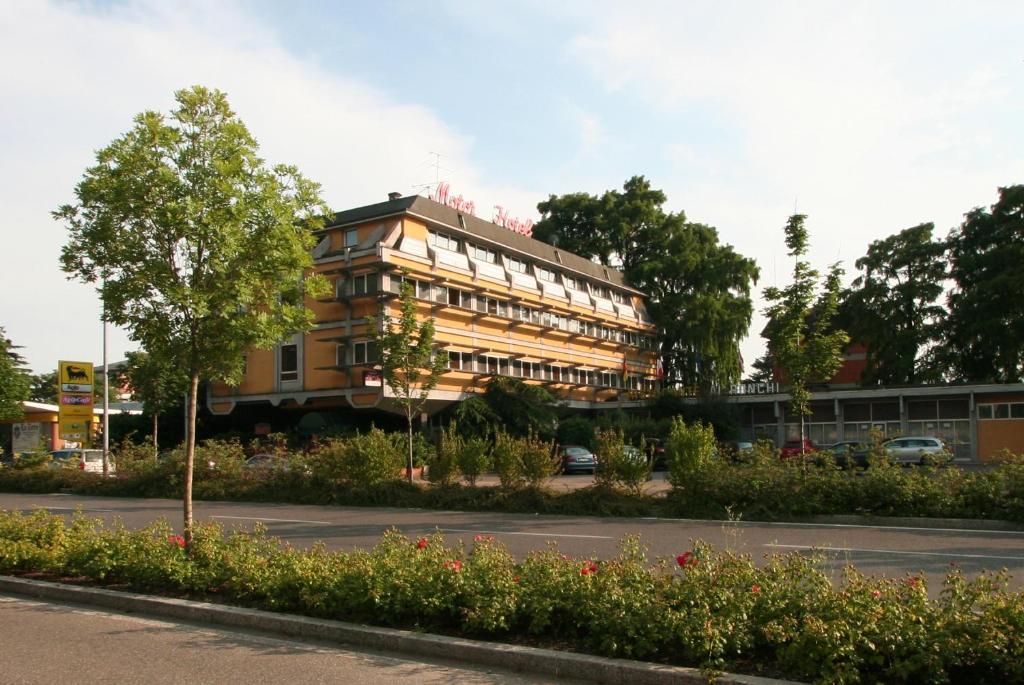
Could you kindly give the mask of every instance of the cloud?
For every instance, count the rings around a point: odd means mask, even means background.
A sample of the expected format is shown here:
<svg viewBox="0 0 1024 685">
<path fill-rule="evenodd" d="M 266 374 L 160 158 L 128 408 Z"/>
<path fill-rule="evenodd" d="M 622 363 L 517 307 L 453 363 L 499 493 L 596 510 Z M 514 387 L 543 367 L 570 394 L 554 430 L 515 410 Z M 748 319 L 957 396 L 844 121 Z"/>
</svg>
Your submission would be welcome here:
<svg viewBox="0 0 1024 685">
<path fill-rule="evenodd" d="M 0 300 L 4 326 L 37 372 L 53 368 L 59 358 L 99 359 L 100 352 L 99 304 L 89 286 L 65 281 L 57 261 L 66 230 L 50 218 L 50 211 L 73 198 L 73 187 L 98 150 L 131 126 L 131 117 L 145 109 L 171 110 L 174 90 L 196 84 L 220 88 L 261 145 L 261 153 L 270 163 L 295 163 L 305 175 L 320 182 L 329 205 L 341 209 L 384 200 L 389 190 L 410 194 L 425 180 L 430 150 L 444 150 L 450 166 L 460 171 L 452 182 L 483 206 L 501 202 L 515 213 L 530 216 L 540 194 L 517 188 L 491 188 L 474 167 L 471 138 L 449 126 L 434 112 L 398 99 L 373 86 L 345 76 L 346 65 L 332 65 L 332 70 L 288 53 L 273 30 L 250 15 L 242 3 L 164 2 L 151 1 L 98 8 L 90 3 L 10 3 L 0 30 L 0 60 L 9 67 L 0 72 L 0 143 L 5 151 L 0 161 L 0 206 L 4 207 L 5 285 Z M 116 358 L 133 347 L 123 332 L 114 332 L 110 353 Z"/>
<path fill-rule="evenodd" d="M 664 142 L 669 174 L 654 181 L 667 192 L 674 209 L 685 209 L 689 218 L 716 225 L 725 240 L 759 261 L 765 282 L 787 281 L 790 263 L 783 251 L 781 226 L 794 210 L 809 214 L 813 261 L 822 266 L 842 258 L 850 268 L 871 241 L 924 221 L 934 221 L 941 237 L 973 206 L 994 202 L 997 186 L 1024 182 L 1020 152 L 1024 139 L 1018 123 L 1024 110 L 1019 28 L 1024 20 L 1024 7 L 1002 4 L 958 9 L 950 6 L 795 2 L 763 4 L 645 4 L 641 11 L 613 3 L 579 14 L 580 30 L 567 51 L 611 97 L 644 101 L 664 119 L 697 113 L 716 124 L 724 141 L 704 141 L 705 131 L 680 130 Z M 743 346 L 749 362 L 758 352 L 761 321 L 754 321 L 754 339 Z M 703 175 L 692 171 L 705 154 L 720 156 Z"/>
</svg>

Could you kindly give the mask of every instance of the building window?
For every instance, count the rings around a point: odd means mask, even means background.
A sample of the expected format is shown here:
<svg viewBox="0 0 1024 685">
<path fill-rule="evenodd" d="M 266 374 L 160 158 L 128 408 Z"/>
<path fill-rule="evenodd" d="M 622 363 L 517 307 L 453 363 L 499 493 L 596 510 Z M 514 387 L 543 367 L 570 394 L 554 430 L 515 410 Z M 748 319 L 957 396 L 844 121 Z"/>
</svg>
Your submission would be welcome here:
<svg viewBox="0 0 1024 685">
<path fill-rule="evenodd" d="M 281 345 L 279 355 L 280 381 L 285 382 L 298 380 L 298 365 L 297 344 L 287 344 Z"/>
<path fill-rule="evenodd" d="M 625 304 L 626 300 L 625 296 L 619 291 L 612 291 L 612 298 L 614 302 L 621 304 Z"/>
<path fill-rule="evenodd" d="M 353 281 L 352 294 L 356 296 L 362 295 L 375 292 L 377 288 L 377 279 L 376 274 L 360 274 L 352 277 L 352 283 Z"/>
<path fill-rule="evenodd" d="M 565 287 L 574 290 L 580 290 L 579 282 L 575 278 L 568 276 L 563 275 L 563 283 Z"/>
<path fill-rule="evenodd" d="M 456 239 L 447 235 L 438 233 L 430 233 L 430 238 L 435 247 L 452 251 L 459 251 L 459 241 Z"/>
<path fill-rule="evenodd" d="M 1024 403 L 991 403 L 991 404 L 978 404 L 978 419 L 989 420 L 1024 419 Z"/>
<path fill-rule="evenodd" d="M 453 351 L 449 351 L 449 369 L 458 370 L 472 371 L 472 355 L 469 353 Z"/>
<path fill-rule="evenodd" d="M 528 269 L 528 265 L 524 261 L 516 259 L 511 257 L 506 257 L 507 261 L 508 269 L 515 272 L 522 273 L 526 273 Z"/>
<path fill-rule="evenodd" d="M 447 288 L 447 301 L 449 305 L 467 308 L 472 308 L 472 294 L 468 292 L 463 291 L 452 288 Z"/>
<path fill-rule="evenodd" d="M 358 232 L 356 229 L 352 229 L 345 232 L 344 237 L 344 246 L 347 248 L 351 247 L 355 247 L 358 243 Z"/>
<path fill-rule="evenodd" d="M 599 297 L 603 299 L 610 300 L 612 295 L 611 291 L 608 287 L 593 285 L 592 288 L 592 292 L 594 296 Z"/>
<path fill-rule="evenodd" d="M 473 247 L 473 257 L 478 260 L 494 264 L 496 261 L 496 254 L 494 251 L 475 245 Z"/>
<path fill-rule="evenodd" d="M 556 282 L 557 278 L 555 272 L 552 271 L 543 267 L 537 266 L 536 271 L 537 277 L 541 280 L 549 282 Z"/>
<path fill-rule="evenodd" d="M 377 344 L 373 341 L 360 341 L 353 343 L 353 364 L 371 364 L 378 362 L 377 349 Z"/>
</svg>

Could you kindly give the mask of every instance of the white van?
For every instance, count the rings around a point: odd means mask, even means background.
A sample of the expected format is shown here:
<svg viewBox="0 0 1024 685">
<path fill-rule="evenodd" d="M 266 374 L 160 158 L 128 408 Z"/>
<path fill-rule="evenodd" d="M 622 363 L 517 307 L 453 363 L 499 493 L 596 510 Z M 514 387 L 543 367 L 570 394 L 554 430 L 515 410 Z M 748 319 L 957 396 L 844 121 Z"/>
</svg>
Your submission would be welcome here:
<svg viewBox="0 0 1024 685">
<path fill-rule="evenodd" d="M 50 452 L 54 467 L 66 466 L 70 468 L 76 468 L 86 472 L 103 474 L 103 451 L 99 449 L 63 449 Z M 109 474 L 115 474 L 115 464 L 110 460 L 109 467 Z"/>
</svg>

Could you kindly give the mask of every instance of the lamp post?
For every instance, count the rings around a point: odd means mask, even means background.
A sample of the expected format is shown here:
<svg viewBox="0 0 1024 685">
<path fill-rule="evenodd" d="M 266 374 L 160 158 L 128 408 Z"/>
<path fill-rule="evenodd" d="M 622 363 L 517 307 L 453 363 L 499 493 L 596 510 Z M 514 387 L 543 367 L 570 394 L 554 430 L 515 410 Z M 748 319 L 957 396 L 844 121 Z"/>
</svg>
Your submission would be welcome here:
<svg viewBox="0 0 1024 685">
<path fill-rule="evenodd" d="M 108 323 L 106 318 L 105 305 L 104 299 L 102 319 L 103 325 L 103 347 L 102 351 L 103 359 L 103 451 L 103 461 L 102 465 L 104 478 L 109 477 L 109 380 L 108 357 Z M 102 284 L 105 290 L 105 279 Z"/>
</svg>

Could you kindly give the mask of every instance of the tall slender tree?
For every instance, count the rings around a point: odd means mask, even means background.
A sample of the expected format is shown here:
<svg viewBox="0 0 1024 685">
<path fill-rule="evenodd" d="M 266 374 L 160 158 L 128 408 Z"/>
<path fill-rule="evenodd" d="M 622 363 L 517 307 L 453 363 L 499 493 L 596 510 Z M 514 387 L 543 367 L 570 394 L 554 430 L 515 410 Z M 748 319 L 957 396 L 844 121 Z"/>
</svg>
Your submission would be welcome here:
<svg viewBox="0 0 1024 685">
<path fill-rule="evenodd" d="M 0 326 L 0 420 L 19 419 L 23 413 L 21 403 L 29 397 L 31 379 L 24 365 L 24 360 L 17 351 L 20 348 L 7 338 L 4 328 Z"/>
<path fill-rule="evenodd" d="M 861 343 L 866 347 L 868 364 L 862 381 L 869 384 L 912 384 L 938 380 L 940 372 L 932 354 L 932 346 L 938 341 L 946 310 L 939 302 L 946 273 L 943 242 L 932 240 L 933 224 L 926 222 L 870 244 L 866 255 L 856 261 L 856 267 L 861 273 L 844 293 L 840 307 L 840 325 L 849 332 L 853 341 Z"/>
<path fill-rule="evenodd" d="M 176 368 L 189 380 L 184 485 L 184 535 L 190 545 L 192 536 L 192 492 L 197 396 L 199 380 L 239 381 L 247 348 L 269 346 L 312 325 L 312 314 L 304 305 L 304 295 L 318 295 L 327 289 L 323 277 L 302 277 L 312 262 L 313 230 L 321 227 L 328 210 L 319 196 L 319 186 L 303 177 L 293 166 L 267 166 L 257 153 L 257 144 L 222 92 L 197 86 L 176 92 L 177 108 L 167 116 L 150 110 L 135 117 L 133 128 L 97 153 L 96 164 L 88 169 L 74 191 L 78 202 L 60 207 L 53 215 L 68 226 L 69 237 L 61 256 L 63 270 L 86 283 L 98 283 L 107 320 L 122 327 L 156 360 Z"/>
<path fill-rule="evenodd" d="M 1020 382 L 1024 377 L 1024 227 L 1024 184 L 999 188 L 999 199 L 990 209 L 977 208 L 967 213 L 961 226 L 951 232 L 947 240 L 950 277 L 954 285 L 948 296 L 949 317 L 944 330 L 945 343 L 940 351 L 942 360 L 953 379 L 974 382 Z"/>
<path fill-rule="evenodd" d="M 414 462 L 413 422 L 425 405 L 430 392 L 437 384 L 448 368 L 448 355 L 435 353 L 434 346 L 435 329 L 433 318 L 427 318 L 420 322 L 416 314 L 417 305 L 411 285 L 403 281 L 400 290 L 398 318 L 383 313 L 378 317 L 370 317 L 368 322 L 375 331 L 375 339 L 380 359 L 383 379 L 393 395 L 392 399 L 402 410 L 407 422 L 407 479 L 412 483 Z"/>
<path fill-rule="evenodd" d="M 158 434 L 159 416 L 165 411 L 179 404 L 189 385 L 189 380 L 183 373 L 179 365 L 164 358 L 151 355 L 143 351 L 127 352 L 125 363 L 117 372 L 118 385 L 129 388 L 132 398 L 142 402 L 144 413 L 150 415 L 152 421 L 151 440 L 155 457 L 159 449 Z"/>
<path fill-rule="evenodd" d="M 766 330 L 769 334 L 768 347 L 782 375 L 790 396 L 789 408 L 799 419 L 801 454 L 805 443 L 805 420 L 811 413 L 809 383 L 828 381 L 842 364 L 842 352 L 849 339 L 846 332 L 834 326 L 841 284 L 842 270 L 838 264 L 832 265 L 824 278 L 805 259 L 809 243 L 808 232 L 804 224 L 806 215 L 797 214 L 790 217 L 784 230 L 788 253 L 795 261 L 791 285 L 781 289 L 773 286 L 765 289 L 764 296 L 769 303 L 765 313 L 769 320 Z"/>
</svg>

